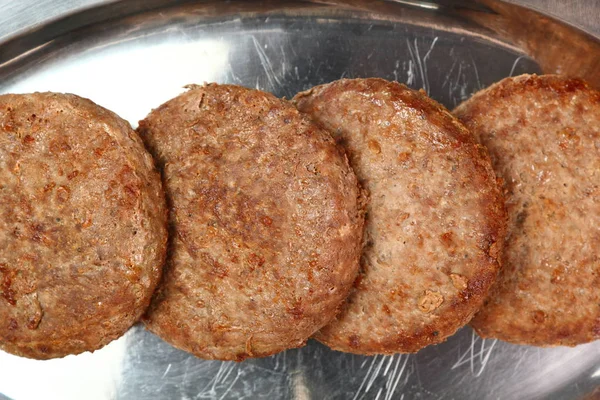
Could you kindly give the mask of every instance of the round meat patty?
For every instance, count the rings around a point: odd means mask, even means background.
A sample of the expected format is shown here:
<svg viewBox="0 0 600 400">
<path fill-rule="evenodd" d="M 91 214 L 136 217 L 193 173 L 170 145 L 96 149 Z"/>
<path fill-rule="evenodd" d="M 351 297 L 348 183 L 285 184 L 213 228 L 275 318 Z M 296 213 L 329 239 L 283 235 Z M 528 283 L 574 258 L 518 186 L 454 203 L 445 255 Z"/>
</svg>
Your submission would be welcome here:
<svg viewBox="0 0 600 400">
<path fill-rule="evenodd" d="M 482 309 L 471 324 L 482 337 L 496 338 L 514 343 L 542 346 L 563 345 L 572 346 L 600 338 L 600 186 L 600 93 L 580 80 L 554 76 L 523 75 L 515 78 L 508 78 L 478 93 L 455 109 L 456 114 L 489 149 L 496 173 L 503 179 L 509 218 L 508 233 L 503 258 L 504 270 Z"/>
<path fill-rule="evenodd" d="M 364 218 L 357 180 L 344 155 L 327 132 L 319 128 L 298 112 L 292 104 L 266 93 L 237 86 L 211 84 L 203 87 L 191 85 L 190 90 L 154 110 L 140 125 L 140 133 L 163 168 L 163 177 L 170 207 L 170 226 L 173 240 L 164 280 L 145 320 L 149 329 L 171 344 L 203 358 L 240 361 L 248 357 L 268 356 L 288 348 L 301 347 L 311 335 L 333 318 L 350 289 L 358 271 Z"/>
<path fill-rule="evenodd" d="M 338 81 L 298 94 L 294 100 L 300 110 L 309 114 L 332 133 L 337 141 L 345 147 L 360 183 L 371 194 L 366 219 L 365 248 L 362 256 L 361 271 L 355 287 L 339 317 L 319 332 L 315 337 L 333 349 L 360 354 L 388 354 L 400 352 L 415 352 L 428 345 L 441 342 L 469 321 L 482 302 L 499 269 L 498 256 L 504 234 L 505 216 L 500 192 L 486 151 L 475 142 L 472 136 L 446 109 L 423 94 L 398 83 L 374 78 Z"/>
<path fill-rule="evenodd" d="M 167 211 L 159 175 L 150 156 L 139 137 L 125 120 L 88 100 L 70 94 L 36 93 L 32 94 L 0 96 L 0 250 L 0 348 L 14 354 L 31 358 L 46 359 L 96 350 L 125 333 L 145 311 L 160 277 L 166 251 L 167 233 L 166 225 Z"/>
</svg>

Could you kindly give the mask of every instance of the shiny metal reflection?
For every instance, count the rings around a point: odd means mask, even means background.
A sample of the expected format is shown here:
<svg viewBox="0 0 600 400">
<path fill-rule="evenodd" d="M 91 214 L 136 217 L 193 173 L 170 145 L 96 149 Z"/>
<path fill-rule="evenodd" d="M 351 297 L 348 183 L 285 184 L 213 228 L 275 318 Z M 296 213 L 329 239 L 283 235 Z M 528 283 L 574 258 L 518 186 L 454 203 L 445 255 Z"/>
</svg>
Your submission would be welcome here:
<svg viewBox="0 0 600 400">
<path fill-rule="evenodd" d="M 389 2 L 418 7 L 431 10 L 438 10 L 440 7 L 440 5 L 436 3 L 432 2 L 425 1 L 407 0 L 385 0 Z"/>
<path fill-rule="evenodd" d="M 194 1 L 151 0 L 110 2 L 43 24 L 0 43 L 0 92 L 46 90 L 74 92 L 91 98 L 127 118 L 134 126 L 152 108 L 180 92 L 185 84 L 207 81 L 230 82 L 263 89 L 288 97 L 311 86 L 343 77 L 379 76 L 404 82 L 414 88 L 422 88 L 450 108 L 482 88 L 506 76 L 527 72 L 562 71 L 598 82 L 598 40 L 552 18 L 498 1 L 391 1 L 376 0 L 276 1 Z M 47 362 L 27 360 L 0 353 L 0 399 L 157 399 L 393 399 L 397 398 L 466 399 L 578 399 L 591 394 L 600 383 L 600 342 L 572 348 L 539 349 L 480 339 L 467 327 L 443 344 L 409 355 L 365 357 L 333 352 L 313 341 L 303 349 L 291 350 L 268 358 L 235 363 L 200 360 L 173 348 L 137 325 L 125 336 L 96 353 Z"/>
</svg>

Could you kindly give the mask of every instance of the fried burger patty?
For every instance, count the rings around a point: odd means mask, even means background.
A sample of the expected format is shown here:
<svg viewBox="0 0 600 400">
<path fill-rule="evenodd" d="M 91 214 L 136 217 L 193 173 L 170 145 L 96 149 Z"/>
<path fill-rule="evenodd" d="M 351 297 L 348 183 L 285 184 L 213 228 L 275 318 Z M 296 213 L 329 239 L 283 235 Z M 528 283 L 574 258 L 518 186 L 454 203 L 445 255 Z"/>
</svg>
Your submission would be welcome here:
<svg viewBox="0 0 600 400">
<path fill-rule="evenodd" d="M 73 95 L 48 93 L 1 95 L 0 101 L 0 348 L 14 354 L 32 358 L 45 359 L 96 350 L 123 334 L 144 313 L 159 279 L 166 250 L 166 207 L 159 174 L 155 171 L 153 161 L 137 135 L 126 122 L 113 113 L 87 100 Z"/>
<path fill-rule="evenodd" d="M 495 338 L 515 343 L 542 346 L 562 345 L 573 346 L 600 338 L 600 198 L 600 92 L 592 89 L 583 81 L 551 75 L 525 75 L 506 79 L 476 94 L 457 108 L 455 113 L 489 149 L 496 173 L 503 178 L 509 219 L 508 234 L 503 258 L 504 268 L 483 309 L 471 324 L 481 336 Z"/>
<path fill-rule="evenodd" d="M 499 269 L 498 257 L 505 228 L 505 215 L 500 192 L 488 157 L 484 149 L 475 142 L 472 136 L 446 109 L 423 94 L 400 84 L 379 79 L 339 80 L 299 94 L 293 99 L 300 110 L 309 114 L 332 133 L 336 140 L 345 147 L 360 183 L 371 194 L 367 211 L 365 247 L 362 257 L 360 276 L 339 317 L 320 331 L 315 337 L 333 349 L 360 354 L 415 352 L 427 345 L 441 342 L 469 321 L 482 302 Z"/>
<path fill-rule="evenodd" d="M 328 134 L 298 112 L 293 105 L 270 94 L 237 86 L 211 84 L 204 86 L 191 86 L 189 91 L 165 103 L 140 122 L 140 134 L 163 168 L 163 177 L 170 208 L 171 250 L 163 283 L 145 319 L 148 328 L 169 343 L 203 358 L 233 360 L 270 355 L 286 349 L 302 346 L 308 337 L 331 320 L 349 291 L 358 271 L 363 225 L 358 182 L 343 153 Z"/>
</svg>

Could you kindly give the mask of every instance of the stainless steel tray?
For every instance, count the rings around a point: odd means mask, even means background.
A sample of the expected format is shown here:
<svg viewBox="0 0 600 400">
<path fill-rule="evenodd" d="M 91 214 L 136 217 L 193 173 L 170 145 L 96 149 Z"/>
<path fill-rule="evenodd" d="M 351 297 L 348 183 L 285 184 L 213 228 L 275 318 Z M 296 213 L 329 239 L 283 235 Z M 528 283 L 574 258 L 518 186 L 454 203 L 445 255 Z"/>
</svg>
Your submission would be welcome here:
<svg viewBox="0 0 600 400">
<path fill-rule="evenodd" d="M 528 10 L 494 0 L 470 1 L 384 1 L 380 0 L 237 2 L 204 1 L 187 4 L 181 1 L 151 0 L 106 2 L 46 23 L 0 41 L 0 92 L 64 91 L 86 96 L 122 115 L 134 125 L 152 108 L 182 91 L 182 85 L 207 81 L 230 82 L 271 91 L 277 95 L 290 97 L 301 90 L 342 77 L 380 76 L 423 89 L 450 108 L 474 92 L 506 76 L 530 72 L 562 72 L 582 76 L 600 86 L 600 42 L 570 26 Z M 240 363 L 205 361 L 176 350 L 136 325 L 128 334 L 96 353 L 43 362 L 23 359 L 0 352 L 0 399 L 300 399 L 568 399 L 599 398 L 596 388 L 600 386 L 600 342 L 569 348 L 539 349 L 480 339 L 467 326 L 445 343 L 411 355 L 364 357 L 334 352 L 315 342 L 265 359 L 250 360 Z"/>
</svg>

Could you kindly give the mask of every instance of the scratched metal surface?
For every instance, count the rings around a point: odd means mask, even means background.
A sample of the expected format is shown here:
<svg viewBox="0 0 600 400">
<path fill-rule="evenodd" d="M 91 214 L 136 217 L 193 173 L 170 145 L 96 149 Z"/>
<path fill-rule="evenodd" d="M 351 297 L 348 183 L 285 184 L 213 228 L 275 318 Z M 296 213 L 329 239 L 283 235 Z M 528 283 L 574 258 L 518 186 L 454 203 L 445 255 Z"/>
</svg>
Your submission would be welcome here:
<svg viewBox="0 0 600 400">
<path fill-rule="evenodd" d="M 207 81 L 230 82 L 271 91 L 278 95 L 291 97 L 298 91 L 342 77 L 378 76 L 403 82 L 414 88 L 424 88 L 431 96 L 451 108 L 477 90 L 509 75 L 541 71 L 541 67 L 524 48 L 449 7 L 413 7 L 391 2 L 372 2 L 366 11 L 359 1 L 326 5 L 309 2 L 203 2 L 188 6 L 178 2 L 154 0 L 94 10 L 67 18 L 57 24 L 50 23 L 10 41 L 0 42 L 0 92 L 22 92 L 48 90 L 72 92 L 91 98 L 128 119 L 134 126 L 149 110 L 180 92 L 183 85 Z M 0 352 L 0 400 L 59 399 L 408 399 L 570 399 L 596 398 L 600 380 L 600 342 L 569 348 L 544 349 L 511 345 L 493 340 L 480 340 L 467 326 L 443 344 L 409 355 L 366 357 L 333 352 L 316 342 L 266 359 L 249 360 L 242 363 L 204 361 L 177 350 L 137 326 L 120 339 L 96 353 L 43 362 L 19 358 Z M 488 7 L 497 2 L 486 0 L 487 5 L 468 11 L 493 15 Z"/>
</svg>

